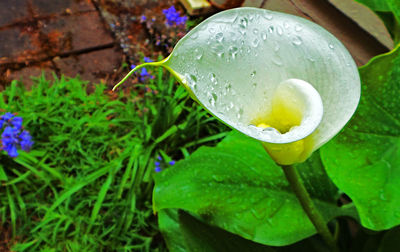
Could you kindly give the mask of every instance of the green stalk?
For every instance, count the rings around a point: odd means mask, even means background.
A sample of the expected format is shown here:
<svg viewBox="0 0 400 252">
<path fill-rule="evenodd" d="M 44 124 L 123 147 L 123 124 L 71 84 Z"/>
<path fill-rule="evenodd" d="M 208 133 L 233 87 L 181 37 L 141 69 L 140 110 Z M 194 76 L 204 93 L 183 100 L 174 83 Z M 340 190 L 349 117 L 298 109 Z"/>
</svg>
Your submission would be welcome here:
<svg viewBox="0 0 400 252">
<path fill-rule="evenodd" d="M 325 221 L 323 217 L 314 204 L 302 181 L 300 176 L 298 172 L 294 166 L 290 165 L 281 165 L 282 168 L 287 179 L 300 203 L 302 207 L 313 224 L 318 232 L 331 249 L 331 250 L 336 252 L 339 251 L 335 240 L 328 228 Z"/>
</svg>

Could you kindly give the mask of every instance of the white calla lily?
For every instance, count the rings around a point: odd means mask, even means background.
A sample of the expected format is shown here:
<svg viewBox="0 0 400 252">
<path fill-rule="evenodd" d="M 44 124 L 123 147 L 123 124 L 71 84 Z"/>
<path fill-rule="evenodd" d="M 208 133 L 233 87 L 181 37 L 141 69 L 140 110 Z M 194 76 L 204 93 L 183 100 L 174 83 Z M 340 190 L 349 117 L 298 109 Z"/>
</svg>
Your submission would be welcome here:
<svg viewBox="0 0 400 252">
<path fill-rule="evenodd" d="M 287 165 L 304 161 L 317 149 L 338 133 L 353 115 L 360 99 L 360 81 L 357 67 L 350 54 L 340 41 L 322 27 L 305 19 L 287 14 L 254 8 L 239 8 L 221 12 L 209 18 L 200 24 L 179 41 L 171 55 L 162 62 L 147 64 L 163 66 L 172 72 L 188 90 L 195 99 L 212 114 L 228 125 L 251 137 L 260 140 L 270 155 L 278 164 Z"/>
</svg>

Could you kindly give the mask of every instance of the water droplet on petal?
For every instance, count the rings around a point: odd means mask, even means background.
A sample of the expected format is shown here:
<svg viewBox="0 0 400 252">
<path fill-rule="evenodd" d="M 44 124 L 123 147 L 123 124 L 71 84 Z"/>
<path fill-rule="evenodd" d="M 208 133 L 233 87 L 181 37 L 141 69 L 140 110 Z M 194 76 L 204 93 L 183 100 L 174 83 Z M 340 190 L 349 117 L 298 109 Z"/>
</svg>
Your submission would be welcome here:
<svg viewBox="0 0 400 252">
<path fill-rule="evenodd" d="M 265 41 L 267 38 L 267 32 L 262 32 L 261 34 L 261 38 Z"/>
<path fill-rule="evenodd" d="M 255 77 L 256 73 L 255 69 L 251 74 L 251 77 Z"/>
<path fill-rule="evenodd" d="M 284 65 L 283 64 L 282 59 L 279 57 L 281 56 L 275 55 L 272 57 L 272 61 L 275 65 L 280 66 Z"/>
<path fill-rule="evenodd" d="M 274 25 L 273 27 L 272 25 L 268 27 L 268 31 L 269 33 L 273 33 L 274 31 Z"/>
<path fill-rule="evenodd" d="M 299 24 L 298 23 L 295 27 L 295 31 L 299 32 L 300 31 L 304 28 Z"/>
<path fill-rule="evenodd" d="M 203 49 L 199 48 L 197 48 L 193 51 L 195 52 L 195 56 L 196 60 L 201 60 L 201 59 L 203 56 Z"/>
<path fill-rule="evenodd" d="M 294 38 L 293 36 L 292 44 L 298 46 L 302 44 L 302 40 L 299 36 L 295 36 Z"/>
<path fill-rule="evenodd" d="M 330 44 L 329 43 L 329 48 L 332 49 L 334 49 L 334 45 Z"/>
<path fill-rule="evenodd" d="M 199 34 L 198 36 L 199 33 L 194 33 L 189 37 L 194 40 L 198 38 Z"/>
<path fill-rule="evenodd" d="M 217 45 L 213 45 L 211 48 L 211 49 L 218 57 L 222 57 L 224 53 L 224 46 L 221 44 L 216 44 Z"/>
<path fill-rule="evenodd" d="M 280 47 L 279 43 L 277 42 L 275 42 L 274 51 L 277 52 L 279 51 Z"/>
<path fill-rule="evenodd" d="M 263 131 L 264 132 L 275 133 L 280 134 L 279 131 L 272 127 L 266 127 L 268 128 L 264 128 Z"/>
<path fill-rule="evenodd" d="M 238 52 L 238 48 L 233 46 L 232 45 L 229 49 L 229 53 L 233 59 L 235 59 Z"/>
<path fill-rule="evenodd" d="M 194 83 L 198 82 L 197 81 L 197 77 L 195 75 L 191 74 L 190 77 L 190 78 L 193 82 Z"/>
<path fill-rule="evenodd" d="M 226 83 L 225 88 L 227 92 L 230 92 L 232 87 L 233 86 L 229 83 Z"/>
<path fill-rule="evenodd" d="M 253 32 L 256 36 L 259 32 L 259 30 L 255 28 L 254 30 L 253 28 Z"/>
<path fill-rule="evenodd" d="M 196 85 L 197 81 L 197 77 L 195 75 L 191 74 L 185 74 L 185 80 L 184 78 L 185 82 L 187 79 L 189 83 L 193 88 Z"/>
<path fill-rule="evenodd" d="M 268 12 L 266 12 L 263 16 L 264 18 L 268 20 L 272 20 L 273 18 L 273 16 Z"/>
<path fill-rule="evenodd" d="M 218 42 L 222 42 L 224 36 L 222 32 L 220 32 L 216 34 L 215 38 Z"/>
<path fill-rule="evenodd" d="M 260 40 L 256 38 L 255 38 L 252 43 L 253 47 L 258 47 L 258 46 L 260 42 Z"/>
<path fill-rule="evenodd" d="M 243 108 L 240 108 L 238 111 L 237 118 L 240 119 L 243 114 L 244 110 L 243 112 Z"/>
<path fill-rule="evenodd" d="M 216 102 L 218 98 L 216 93 L 212 93 L 212 96 L 215 102 Z"/>
<path fill-rule="evenodd" d="M 216 81 L 217 83 L 216 75 L 214 73 L 210 73 L 210 76 L 209 74 L 211 82 L 215 83 Z"/>
<path fill-rule="evenodd" d="M 287 29 L 290 27 L 288 23 L 286 22 L 284 22 L 284 28 Z"/>
<path fill-rule="evenodd" d="M 283 34 L 283 30 L 281 26 L 277 26 L 277 34 L 281 36 Z"/>
<path fill-rule="evenodd" d="M 243 29 L 246 29 L 248 24 L 248 19 L 244 17 L 240 19 L 239 22 L 239 27 Z"/>
</svg>

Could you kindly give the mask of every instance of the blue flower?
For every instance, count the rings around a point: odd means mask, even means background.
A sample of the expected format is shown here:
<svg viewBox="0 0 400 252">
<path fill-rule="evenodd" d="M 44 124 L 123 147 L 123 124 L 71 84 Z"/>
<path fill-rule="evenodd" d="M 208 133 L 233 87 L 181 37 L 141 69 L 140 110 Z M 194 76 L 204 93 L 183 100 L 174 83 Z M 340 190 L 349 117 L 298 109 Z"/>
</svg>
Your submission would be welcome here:
<svg viewBox="0 0 400 252">
<path fill-rule="evenodd" d="M 168 161 L 169 165 L 173 165 L 177 162 L 175 160 L 171 160 L 169 163 Z"/>
<path fill-rule="evenodd" d="M 4 149 L 10 157 L 14 158 L 18 156 L 19 155 L 18 153 L 16 144 L 9 144 L 11 145 L 6 145 L 4 148 Z"/>
<path fill-rule="evenodd" d="M 180 17 L 180 13 L 176 11 L 175 7 L 173 6 L 171 6 L 171 7 L 162 11 L 165 16 L 166 20 L 166 24 L 169 26 L 178 25 L 185 25 L 185 24 L 187 20 L 187 16 L 184 16 Z"/>
<path fill-rule="evenodd" d="M 143 59 L 145 63 L 153 62 L 153 60 L 152 60 L 148 57 L 144 57 Z"/>
<path fill-rule="evenodd" d="M 146 21 L 147 19 L 148 18 L 144 15 L 142 15 L 140 19 L 140 20 L 142 23 Z"/>
<path fill-rule="evenodd" d="M 20 117 L 14 117 L 13 119 L 12 117 L 11 123 L 14 127 L 20 130 L 22 127 L 23 119 Z"/>
<path fill-rule="evenodd" d="M 13 116 L 14 118 L 14 114 L 13 114 L 9 112 L 5 113 L 2 117 L 1 115 L 1 119 L 5 121 L 9 121 Z"/>
<path fill-rule="evenodd" d="M 0 117 L 0 129 L 4 127 L 4 129 L 1 135 L 1 141 L 0 150 L 5 150 L 10 157 L 14 158 L 18 156 L 18 146 L 24 151 L 29 151 L 34 143 L 31 136 L 28 131 L 24 130 L 22 126 L 24 120 L 20 117 L 15 116 L 9 112 Z"/>
<path fill-rule="evenodd" d="M 155 172 L 160 172 L 161 170 L 161 163 L 158 161 L 156 161 L 155 164 Z M 160 160 L 161 159 L 162 160 L 160 156 L 158 156 L 157 159 Z"/>
<path fill-rule="evenodd" d="M 20 142 L 21 149 L 25 151 L 29 151 L 31 148 L 34 142 L 33 143 L 32 138 L 28 131 L 23 130 L 19 137 L 21 141 Z"/>
<path fill-rule="evenodd" d="M 20 130 L 10 126 L 7 126 L 4 130 L 1 136 L 1 139 L 2 145 L 1 149 L 5 150 L 10 157 L 14 157 L 18 156 L 17 147 L 17 146 L 19 143 L 18 135 L 19 131 Z"/>
</svg>

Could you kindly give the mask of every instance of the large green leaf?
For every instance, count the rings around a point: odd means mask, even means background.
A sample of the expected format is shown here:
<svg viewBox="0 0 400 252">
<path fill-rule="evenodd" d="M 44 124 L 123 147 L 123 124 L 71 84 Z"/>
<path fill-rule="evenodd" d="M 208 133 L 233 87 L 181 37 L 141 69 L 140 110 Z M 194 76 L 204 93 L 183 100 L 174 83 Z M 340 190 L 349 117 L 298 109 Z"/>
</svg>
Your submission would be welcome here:
<svg viewBox="0 0 400 252">
<path fill-rule="evenodd" d="M 166 241 L 168 248 L 171 252 L 201 251 L 210 252 L 237 251 L 256 252 L 273 252 L 275 249 L 258 244 L 242 238 L 216 227 L 209 226 L 187 213 L 173 209 L 166 209 L 160 211 L 158 215 L 159 225 L 161 231 Z"/>
<path fill-rule="evenodd" d="M 307 217 L 292 191 L 281 170 L 269 157 L 259 142 L 237 132 L 233 132 L 216 147 L 202 147 L 194 153 L 186 160 L 180 162 L 156 176 L 156 183 L 154 191 L 154 211 L 170 208 L 182 209 L 193 213 L 199 216 L 206 222 L 246 238 L 263 244 L 280 246 L 290 244 L 310 236 L 316 233 L 315 229 Z M 318 152 L 308 161 L 298 166 L 306 186 L 323 216 L 328 220 L 340 215 L 346 215 L 351 212 L 352 208 L 339 208 L 336 204 L 338 193 L 327 177 L 322 167 Z"/>
<path fill-rule="evenodd" d="M 398 46 L 394 51 L 374 58 L 370 63 L 360 69 L 361 78 L 363 83 L 363 92 L 358 111 L 348 127 L 332 141 L 321 149 L 323 162 L 328 174 L 337 186 L 351 197 L 360 215 L 361 222 L 365 227 L 376 230 L 387 229 L 400 224 L 400 100 L 400 50 Z"/>
</svg>

